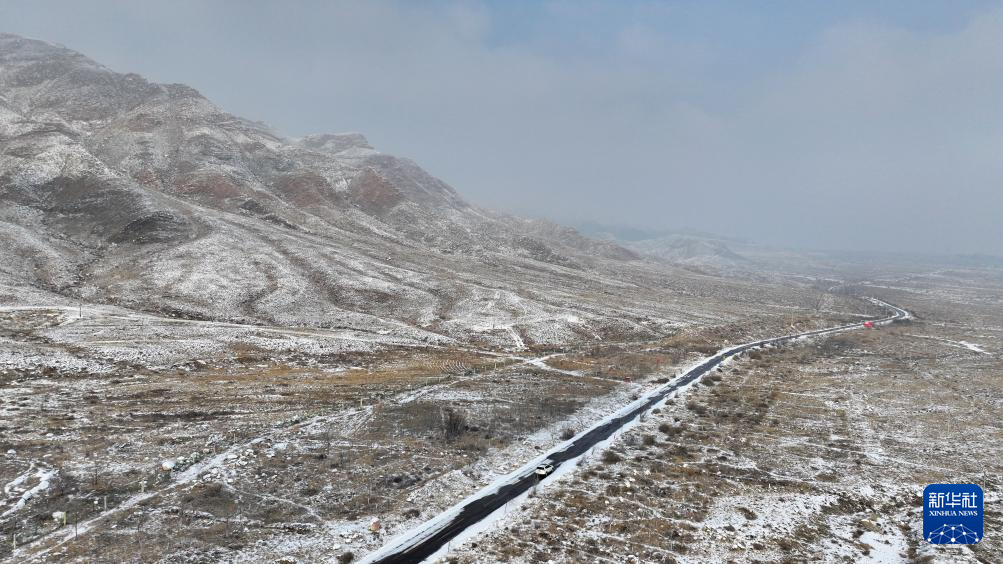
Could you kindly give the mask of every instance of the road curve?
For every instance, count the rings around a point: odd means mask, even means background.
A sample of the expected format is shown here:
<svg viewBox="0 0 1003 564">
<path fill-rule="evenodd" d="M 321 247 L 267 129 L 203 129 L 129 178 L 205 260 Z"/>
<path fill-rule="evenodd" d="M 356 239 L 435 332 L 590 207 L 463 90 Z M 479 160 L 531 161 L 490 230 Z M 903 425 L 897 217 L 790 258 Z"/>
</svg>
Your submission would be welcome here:
<svg viewBox="0 0 1003 564">
<path fill-rule="evenodd" d="M 462 532 L 479 522 L 540 482 L 534 471 L 538 464 L 548 463 L 554 466 L 555 471 L 563 465 L 571 463 L 627 425 L 652 409 L 679 389 L 693 382 L 728 359 L 755 348 L 786 343 L 797 339 L 825 335 L 863 328 L 865 321 L 825 329 L 765 339 L 723 349 L 719 351 L 664 385 L 654 390 L 544 455 L 535 459 L 498 482 L 489 486 L 429 521 L 395 538 L 363 560 L 364 563 L 377 564 L 417 563 L 433 555 Z M 883 325 L 911 318 L 910 312 L 871 297 L 866 299 L 891 311 L 891 316 L 872 320 L 875 325 Z M 541 480 L 547 481 L 552 475 Z"/>
</svg>

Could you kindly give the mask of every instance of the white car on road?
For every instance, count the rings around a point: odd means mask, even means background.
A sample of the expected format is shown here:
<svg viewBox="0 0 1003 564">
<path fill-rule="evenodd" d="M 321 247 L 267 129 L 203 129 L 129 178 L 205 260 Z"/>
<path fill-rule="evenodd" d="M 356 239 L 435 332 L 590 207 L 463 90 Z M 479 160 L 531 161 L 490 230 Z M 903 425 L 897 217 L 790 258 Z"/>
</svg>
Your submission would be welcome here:
<svg viewBox="0 0 1003 564">
<path fill-rule="evenodd" d="M 551 474 L 554 470 L 554 466 L 551 464 L 540 464 L 535 468 L 535 473 L 539 479 L 541 479 Z"/>
</svg>

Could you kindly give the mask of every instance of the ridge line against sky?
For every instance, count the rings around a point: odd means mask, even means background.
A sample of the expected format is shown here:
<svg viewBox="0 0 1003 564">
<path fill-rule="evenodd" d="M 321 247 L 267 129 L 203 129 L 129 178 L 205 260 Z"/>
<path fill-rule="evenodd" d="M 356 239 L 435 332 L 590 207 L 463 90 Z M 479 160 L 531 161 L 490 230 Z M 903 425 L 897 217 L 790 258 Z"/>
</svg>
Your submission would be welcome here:
<svg viewBox="0 0 1003 564">
<path fill-rule="evenodd" d="M 360 130 L 379 150 L 412 158 L 475 203 L 514 213 L 569 222 L 587 220 L 661 228 L 689 227 L 776 244 L 858 250 L 1003 254 L 1003 40 L 1003 4 L 983 2 L 423 2 L 93 2 L 0 0 L 0 30 L 66 45 L 117 71 L 139 73 L 154 81 L 189 83 L 230 113 L 269 123 L 287 135 Z"/>
</svg>

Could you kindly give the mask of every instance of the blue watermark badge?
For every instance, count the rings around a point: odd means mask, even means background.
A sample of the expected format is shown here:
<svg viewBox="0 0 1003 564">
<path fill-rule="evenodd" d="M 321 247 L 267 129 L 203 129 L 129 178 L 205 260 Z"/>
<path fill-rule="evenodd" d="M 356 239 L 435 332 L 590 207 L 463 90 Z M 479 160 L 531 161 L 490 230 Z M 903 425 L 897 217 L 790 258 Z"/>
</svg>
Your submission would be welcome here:
<svg viewBox="0 0 1003 564">
<path fill-rule="evenodd" d="M 980 486 L 973 484 L 931 484 L 926 487 L 923 494 L 923 517 L 924 539 L 931 544 L 975 544 L 983 539 L 983 491 Z"/>
</svg>

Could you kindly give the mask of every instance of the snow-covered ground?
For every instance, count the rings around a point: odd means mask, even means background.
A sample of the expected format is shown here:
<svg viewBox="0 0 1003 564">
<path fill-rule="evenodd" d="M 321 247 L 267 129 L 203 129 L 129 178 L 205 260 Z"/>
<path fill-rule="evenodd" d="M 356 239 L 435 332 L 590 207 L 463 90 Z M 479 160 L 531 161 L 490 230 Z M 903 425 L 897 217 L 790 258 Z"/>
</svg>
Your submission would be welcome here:
<svg viewBox="0 0 1003 564">
<path fill-rule="evenodd" d="M 910 335 L 939 341 L 958 348 L 966 349 L 973 352 L 981 354 L 989 355 L 992 354 L 988 352 L 980 345 L 966 341 L 960 340 L 953 340 L 940 337 L 921 335 Z"/>
<path fill-rule="evenodd" d="M 976 482 L 986 487 L 987 508 L 997 506 L 1002 492 L 991 476 L 1001 470 L 992 455 L 998 440 L 946 443 L 959 433 L 985 435 L 998 409 L 998 361 L 988 354 L 958 355 L 965 334 L 981 334 L 987 349 L 1003 340 L 981 323 L 948 331 L 936 317 L 941 310 L 952 316 L 972 310 L 954 303 L 936 311 L 928 303 L 923 316 L 907 325 L 846 334 L 830 340 L 815 339 L 734 363 L 720 373 L 720 383 L 691 388 L 687 395 L 627 432 L 609 449 L 615 456 L 594 456 L 474 536 L 452 545 L 450 554 L 465 562 L 561 562 L 760 561 L 889 562 L 922 559 L 955 562 L 991 561 L 998 548 L 990 539 L 972 547 L 931 547 L 922 540 L 921 494 L 926 483 Z M 930 347 L 931 337 L 949 346 Z M 978 406 L 968 406 L 976 389 Z"/>
</svg>

